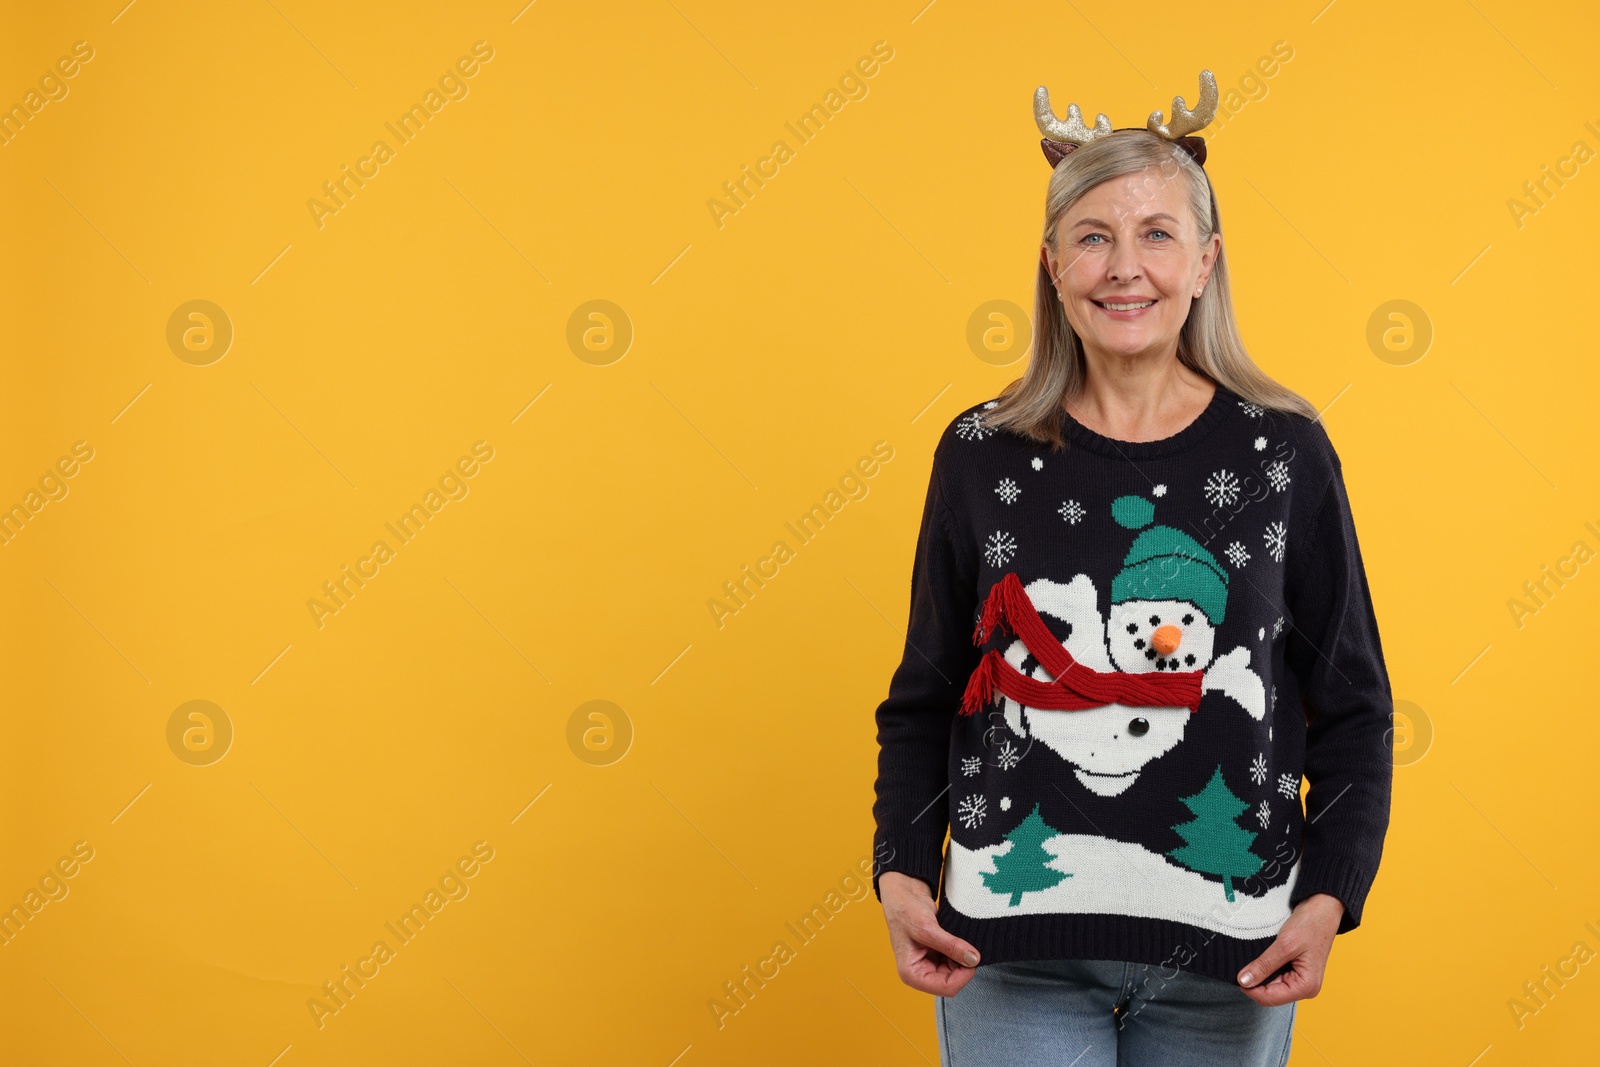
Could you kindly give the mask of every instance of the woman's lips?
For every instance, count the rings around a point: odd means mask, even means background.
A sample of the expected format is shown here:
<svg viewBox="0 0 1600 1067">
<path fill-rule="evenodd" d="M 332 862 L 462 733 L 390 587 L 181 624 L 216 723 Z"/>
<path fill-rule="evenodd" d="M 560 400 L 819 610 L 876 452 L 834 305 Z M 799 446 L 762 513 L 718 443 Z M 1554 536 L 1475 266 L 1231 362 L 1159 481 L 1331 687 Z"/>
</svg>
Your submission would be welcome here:
<svg viewBox="0 0 1600 1067">
<path fill-rule="evenodd" d="M 1131 320 L 1137 318 L 1153 309 L 1157 301 L 1151 298 L 1148 302 L 1135 300 L 1102 302 L 1098 300 L 1091 300 L 1099 310 L 1111 318 L 1119 320 Z M 1128 307 L 1129 304 L 1145 304 L 1138 307 Z M 1119 305 L 1119 308 L 1108 307 L 1108 303 Z"/>
</svg>

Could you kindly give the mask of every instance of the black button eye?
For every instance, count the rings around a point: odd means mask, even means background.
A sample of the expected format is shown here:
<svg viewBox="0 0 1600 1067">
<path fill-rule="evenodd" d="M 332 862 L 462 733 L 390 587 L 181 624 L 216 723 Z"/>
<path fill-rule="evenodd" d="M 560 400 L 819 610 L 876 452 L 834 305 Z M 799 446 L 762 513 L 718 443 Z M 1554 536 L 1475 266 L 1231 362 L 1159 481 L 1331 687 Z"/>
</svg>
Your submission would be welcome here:
<svg viewBox="0 0 1600 1067">
<path fill-rule="evenodd" d="M 1192 614 L 1185 614 L 1183 617 L 1182 622 L 1186 625 L 1193 623 L 1194 618 Z"/>
<path fill-rule="evenodd" d="M 1130 721 L 1127 728 L 1130 736 L 1139 737 L 1145 735 L 1149 729 L 1149 723 L 1144 717 L 1138 717 Z"/>
<path fill-rule="evenodd" d="M 1130 623 L 1127 627 L 1127 632 L 1131 634 L 1136 633 L 1138 628 L 1136 623 Z"/>
<path fill-rule="evenodd" d="M 1152 615 L 1149 621 L 1152 626 L 1160 626 L 1160 620 L 1158 616 Z"/>
</svg>

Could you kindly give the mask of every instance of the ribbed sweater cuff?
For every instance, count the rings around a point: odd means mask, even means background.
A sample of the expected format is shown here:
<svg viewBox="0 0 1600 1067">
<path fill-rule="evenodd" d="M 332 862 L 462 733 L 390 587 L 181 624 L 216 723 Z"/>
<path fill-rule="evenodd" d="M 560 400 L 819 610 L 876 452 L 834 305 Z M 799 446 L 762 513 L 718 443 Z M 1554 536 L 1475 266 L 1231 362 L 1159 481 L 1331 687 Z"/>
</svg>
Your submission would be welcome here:
<svg viewBox="0 0 1600 1067">
<path fill-rule="evenodd" d="M 934 898 L 938 895 L 943 864 L 944 840 L 892 838 L 880 838 L 875 842 L 873 888 L 881 903 L 880 878 L 884 872 L 900 872 L 920 879 L 927 883 Z"/>
<path fill-rule="evenodd" d="M 1375 877 L 1375 869 L 1371 863 L 1334 853 L 1308 851 L 1289 901 L 1291 908 L 1315 893 L 1327 893 L 1339 899 L 1345 908 L 1336 933 L 1344 933 L 1359 927 L 1363 906 Z"/>
</svg>

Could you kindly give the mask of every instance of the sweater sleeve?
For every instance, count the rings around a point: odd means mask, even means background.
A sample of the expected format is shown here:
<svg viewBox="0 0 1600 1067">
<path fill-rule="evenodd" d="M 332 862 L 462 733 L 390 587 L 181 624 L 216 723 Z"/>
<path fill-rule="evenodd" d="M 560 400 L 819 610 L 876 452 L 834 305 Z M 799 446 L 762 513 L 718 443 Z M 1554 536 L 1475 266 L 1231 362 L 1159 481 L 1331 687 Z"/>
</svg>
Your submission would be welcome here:
<svg viewBox="0 0 1600 1067">
<path fill-rule="evenodd" d="M 1392 730 L 1393 702 L 1379 632 L 1340 464 L 1335 456 L 1331 481 L 1289 574 L 1286 591 L 1293 627 L 1286 644 L 1286 661 L 1298 681 L 1307 721 L 1305 773 L 1308 785 L 1301 871 L 1290 897 L 1290 907 L 1315 893 L 1329 893 L 1345 905 L 1338 934 L 1359 926 L 1363 905 L 1377 872 L 1389 819 L 1393 767 Z"/>
<path fill-rule="evenodd" d="M 925 880 L 937 896 L 948 820 L 947 802 L 949 745 L 952 725 L 966 683 L 982 652 L 971 640 L 977 608 L 975 551 L 958 536 L 940 478 L 940 449 L 936 449 L 913 561 L 908 624 L 902 658 L 891 679 L 887 698 L 877 707 L 878 772 L 876 781 L 873 889 L 881 901 L 879 875 L 894 870 Z"/>
</svg>

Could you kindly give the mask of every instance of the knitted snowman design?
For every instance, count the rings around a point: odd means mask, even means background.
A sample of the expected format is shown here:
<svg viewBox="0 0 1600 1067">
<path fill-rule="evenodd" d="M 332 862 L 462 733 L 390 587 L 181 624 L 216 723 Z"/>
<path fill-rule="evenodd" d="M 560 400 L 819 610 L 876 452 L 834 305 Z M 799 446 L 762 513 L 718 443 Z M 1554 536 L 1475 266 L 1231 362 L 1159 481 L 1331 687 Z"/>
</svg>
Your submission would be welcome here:
<svg viewBox="0 0 1600 1067">
<path fill-rule="evenodd" d="M 1139 532 L 1111 584 L 1109 619 L 1100 616 L 1096 586 L 1082 573 L 1064 584 L 1038 578 L 1024 588 L 1038 612 L 1068 623 L 1061 643 L 1078 663 L 1095 670 L 1137 674 L 1165 671 L 1204 671 L 1200 689 L 1228 696 L 1259 722 L 1265 714 L 1264 683 L 1249 666 L 1250 650 L 1242 645 L 1214 659 L 1216 632 L 1225 615 L 1229 576 L 1213 555 L 1187 534 L 1170 526 L 1152 525 L 1155 505 L 1140 496 L 1124 495 L 1112 502 L 1112 517 L 1122 527 Z M 1003 697 L 1004 722 L 1019 736 L 1036 738 L 1072 764 L 1079 782 L 1099 796 L 1117 796 L 1133 785 L 1145 765 L 1181 743 L 1192 711 L 1186 707 L 1134 707 L 1113 703 L 1093 708 L 1061 710 L 1026 707 L 1010 697 Z M 1036 679 L 1055 680 L 1040 664 L 1024 671 L 1030 653 L 1019 638 L 1003 653 L 1008 664 Z"/>
</svg>

